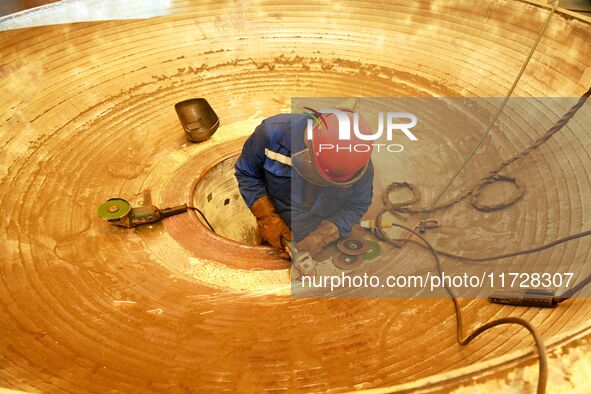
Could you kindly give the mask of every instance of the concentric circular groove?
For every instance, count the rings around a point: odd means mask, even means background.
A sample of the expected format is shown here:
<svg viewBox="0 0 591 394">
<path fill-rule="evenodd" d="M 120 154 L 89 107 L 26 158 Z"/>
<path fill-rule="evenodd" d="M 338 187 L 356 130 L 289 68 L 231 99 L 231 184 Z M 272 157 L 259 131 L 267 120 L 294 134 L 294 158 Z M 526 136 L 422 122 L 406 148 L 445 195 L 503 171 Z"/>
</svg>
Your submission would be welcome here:
<svg viewBox="0 0 591 394">
<path fill-rule="evenodd" d="M 239 152 L 243 140 L 264 117 L 290 109 L 291 96 L 441 96 L 502 97 L 508 90 L 542 24 L 548 8 L 523 1 L 486 0 L 479 8 L 466 1 L 420 1 L 411 2 L 325 1 L 236 3 L 223 1 L 173 2 L 170 15 L 153 19 L 42 27 L 0 33 L 0 128 L 0 194 L 2 245 L 0 252 L 0 338 L 2 360 L 0 387 L 45 392 L 166 392 L 234 390 L 334 391 L 419 384 L 441 386 L 484 371 L 501 357 L 521 359 L 532 343 L 525 333 L 511 327 L 498 329 L 462 350 L 455 344 L 452 303 L 445 299 L 295 299 L 285 295 L 286 264 L 264 248 L 212 235 L 193 213 L 176 216 L 152 227 L 129 230 L 112 227 L 96 217 L 96 207 L 110 197 L 124 197 L 134 206 L 143 188 L 151 188 L 155 205 L 162 207 L 193 201 L 192 187 L 211 167 Z M 500 214 L 482 214 L 459 204 L 437 217 L 445 226 L 431 238 L 441 248 L 467 254 L 492 254 L 542 243 L 590 227 L 590 137 L 571 131 L 591 122 L 588 111 L 573 124 L 509 171 L 526 185 L 525 199 Z M 590 23 L 560 10 L 553 19 L 514 95 L 535 97 L 578 96 L 591 84 Z M 426 136 L 388 171 L 376 174 L 375 196 L 391 181 L 409 181 L 420 186 L 424 201 L 430 200 L 478 137 L 450 129 L 449 133 Z M 481 300 L 462 300 L 468 326 L 505 316 L 520 316 L 532 320 L 549 343 L 563 343 L 587 329 L 591 305 L 583 300 L 568 302 L 553 311 L 496 306 Z M 458 192 L 472 183 L 498 162 L 521 150 L 561 115 L 541 102 L 527 101 L 545 114 L 532 121 L 516 114 L 504 115 L 472 167 L 457 181 Z M 223 124 L 211 140 L 200 144 L 187 143 L 173 108 L 175 103 L 191 97 L 207 97 Z M 514 259 L 510 268 L 538 261 L 542 270 L 564 269 L 580 271 L 589 258 L 590 240 L 579 240 L 542 253 Z M 421 250 L 408 247 L 391 253 L 393 264 L 427 264 L 431 258 Z M 432 155 L 434 147 L 448 147 L 445 155 Z M 479 232 L 465 231 L 478 222 Z"/>
</svg>

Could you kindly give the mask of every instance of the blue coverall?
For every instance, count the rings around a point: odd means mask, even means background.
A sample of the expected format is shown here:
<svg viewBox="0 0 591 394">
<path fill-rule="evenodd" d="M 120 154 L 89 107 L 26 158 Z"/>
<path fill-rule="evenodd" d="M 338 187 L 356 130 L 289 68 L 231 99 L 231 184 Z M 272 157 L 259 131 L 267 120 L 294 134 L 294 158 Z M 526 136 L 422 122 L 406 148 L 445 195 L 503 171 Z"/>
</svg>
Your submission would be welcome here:
<svg viewBox="0 0 591 394">
<path fill-rule="evenodd" d="M 245 142 L 240 156 L 235 165 L 235 173 L 241 194 L 249 209 L 261 196 L 268 195 L 278 214 L 291 230 L 295 241 L 299 241 L 316 228 L 321 221 L 328 220 L 336 225 L 342 237 L 349 234 L 353 225 L 359 222 L 371 204 L 373 188 L 373 166 L 371 162 L 362 178 L 349 188 L 327 187 L 313 186 L 291 168 L 290 161 L 292 152 L 296 153 L 306 148 L 304 141 L 304 134 L 309 116 L 304 114 L 280 114 L 264 120 L 255 130 Z M 315 188 L 315 199 L 312 204 L 303 204 L 303 189 L 310 186 Z"/>
</svg>

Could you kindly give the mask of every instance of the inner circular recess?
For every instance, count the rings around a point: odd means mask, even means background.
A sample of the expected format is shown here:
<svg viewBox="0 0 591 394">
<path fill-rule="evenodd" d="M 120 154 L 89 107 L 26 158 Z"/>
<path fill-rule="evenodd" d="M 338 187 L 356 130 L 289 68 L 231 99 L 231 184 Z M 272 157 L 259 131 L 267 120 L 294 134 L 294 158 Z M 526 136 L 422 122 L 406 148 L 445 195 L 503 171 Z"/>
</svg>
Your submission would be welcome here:
<svg viewBox="0 0 591 394">
<path fill-rule="evenodd" d="M 260 236 L 257 229 L 256 220 L 248 208 L 239 192 L 238 183 L 234 175 L 234 165 L 239 155 L 234 155 L 217 163 L 202 176 L 194 187 L 192 198 L 193 206 L 201 210 L 217 234 L 228 239 L 251 244 L 260 244 Z M 204 219 L 197 215 L 205 225 Z"/>
</svg>

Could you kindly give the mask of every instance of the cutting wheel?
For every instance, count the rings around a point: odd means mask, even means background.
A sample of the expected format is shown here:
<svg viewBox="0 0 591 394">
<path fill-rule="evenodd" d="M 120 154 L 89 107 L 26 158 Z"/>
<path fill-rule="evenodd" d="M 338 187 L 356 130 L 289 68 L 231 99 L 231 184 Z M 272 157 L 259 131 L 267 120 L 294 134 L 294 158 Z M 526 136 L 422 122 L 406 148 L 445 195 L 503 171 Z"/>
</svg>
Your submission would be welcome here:
<svg viewBox="0 0 591 394">
<path fill-rule="evenodd" d="M 367 246 L 367 250 L 363 255 L 363 259 L 367 262 L 375 260 L 380 254 L 381 253 L 381 249 L 380 245 L 376 242 L 372 241 L 365 241 L 365 242 Z"/>
<path fill-rule="evenodd" d="M 348 255 L 341 253 L 337 253 L 333 258 L 333 262 L 334 266 L 342 270 L 347 271 L 355 269 L 360 267 L 363 262 L 363 258 L 360 256 L 356 256 Z"/>
<path fill-rule="evenodd" d="M 368 250 L 366 242 L 362 239 L 350 237 L 351 238 L 347 238 L 340 240 L 337 244 L 337 249 L 342 253 L 346 255 L 353 256 L 357 256 L 365 254 Z"/>
<path fill-rule="evenodd" d="M 98 216 L 104 219 L 109 220 L 116 220 L 120 219 L 124 217 L 129 213 L 131 209 L 131 205 L 127 200 L 120 198 L 111 198 L 99 206 L 97 210 Z"/>
</svg>

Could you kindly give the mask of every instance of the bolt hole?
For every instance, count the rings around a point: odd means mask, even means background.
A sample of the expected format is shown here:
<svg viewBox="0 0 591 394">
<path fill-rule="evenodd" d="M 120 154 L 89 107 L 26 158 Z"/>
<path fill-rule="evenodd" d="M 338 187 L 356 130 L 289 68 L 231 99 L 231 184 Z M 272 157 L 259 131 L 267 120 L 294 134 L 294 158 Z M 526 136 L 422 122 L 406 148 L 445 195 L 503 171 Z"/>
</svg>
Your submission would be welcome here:
<svg viewBox="0 0 591 394">
<path fill-rule="evenodd" d="M 212 193 L 209 193 L 207 196 L 208 203 L 209 202 L 211 202 L 212 198 Z"/>
<path fill-rule="evenodd" d="M 224 201 L 224 206 L 228 205 L 230 203 L 230 199 L 228 198 L 227 197 Z"/>
</svg>

